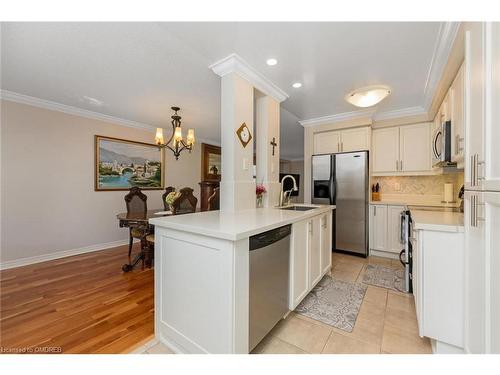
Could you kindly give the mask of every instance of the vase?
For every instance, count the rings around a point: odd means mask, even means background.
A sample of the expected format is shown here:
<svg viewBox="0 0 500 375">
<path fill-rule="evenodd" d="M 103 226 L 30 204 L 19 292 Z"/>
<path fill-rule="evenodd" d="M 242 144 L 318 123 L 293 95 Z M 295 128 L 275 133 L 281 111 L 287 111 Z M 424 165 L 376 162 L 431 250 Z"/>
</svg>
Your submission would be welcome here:
<svg viewBox="0 0 500 375">
<path fill-rule="evenodd" d="M 261 195 L 257 195 L 256 198 L 256 204 L 257 208 L 262 208 L 263 206 L 263 196 Z"/>
</svg>

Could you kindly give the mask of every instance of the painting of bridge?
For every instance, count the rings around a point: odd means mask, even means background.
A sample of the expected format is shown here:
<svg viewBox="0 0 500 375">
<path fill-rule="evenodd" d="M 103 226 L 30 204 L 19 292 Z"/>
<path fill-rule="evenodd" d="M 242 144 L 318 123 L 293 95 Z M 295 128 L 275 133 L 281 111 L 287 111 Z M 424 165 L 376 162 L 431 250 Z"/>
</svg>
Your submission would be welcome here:
<svg viewBox="0 0 500 375">
<path fill-rule="evenodd" d="M 134 186 L 141 187 L 141 189 L 162 189 L 164 184 L 164 168 L 163 151 L 159 149 L 156 145 L 101 136 L 95 136 L 95 190 L 99 191 L 120 190 L 127 190 Z"/>
</svg>

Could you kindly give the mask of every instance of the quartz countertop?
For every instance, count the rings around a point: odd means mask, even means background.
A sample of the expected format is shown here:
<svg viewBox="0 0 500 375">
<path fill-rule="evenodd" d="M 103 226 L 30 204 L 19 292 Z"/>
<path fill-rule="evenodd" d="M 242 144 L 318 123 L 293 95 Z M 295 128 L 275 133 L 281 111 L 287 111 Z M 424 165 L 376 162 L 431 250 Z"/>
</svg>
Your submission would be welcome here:
<svg viewBox="0 0 500 375">
<path fill-rule="evenodd" d="M 297 204 L 294 206 L 313 206 L 317 208 L 306 211 L 285 210 L 277 208 L 259 208 L 243 210 L 235 212 L 230 212 L 210 211 L 188 214 L 154 218 L 149 220 L 150 224 L 160 227 L 168 228 L 223 239 L 234 241 L 250 237 L 250 236 L 283 226 L 304 220 L 309 218 L 329 211 L 336 208 L 331 205 Z"/>
<path fill-rule="evenodd" d="M 458 232 L 464 232 L 464 214 L 457 212 L 434 211 L 416 210 L 411 210 L 411 216 L 414 224 L 413 228 L 417 230 L 430 230 L 435 231 Z"/>
</svg>

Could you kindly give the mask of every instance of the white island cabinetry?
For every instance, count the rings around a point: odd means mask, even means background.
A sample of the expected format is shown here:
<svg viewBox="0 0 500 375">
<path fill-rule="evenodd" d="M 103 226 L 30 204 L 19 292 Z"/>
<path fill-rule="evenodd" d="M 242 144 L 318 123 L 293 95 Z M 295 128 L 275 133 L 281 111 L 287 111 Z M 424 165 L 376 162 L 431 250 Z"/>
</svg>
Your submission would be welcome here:
<svg viewBox="0 0 500 375">
<path fill-rule="evenodd" d="M 150 223 L 155 225 L 155 337 L 178 353 L 235 353 L 244 354 L 249 352 L 250 302 L 250 252 L 249 237 L 288 225 L 292 226 L 290 242 L 290 261 L 284 267 L 289 269 L 288 290 L 283 291 L 290 309 L 294 309 L 329 269 L 331 264 L 331 236 L 332 210 L 336 207 L 312 205 L 314 209 L 306 211 L 285 210 L 273 208 L 250 209 L 233 212 L 211 211 L 151 219 Z"/>
<path fill-rule="evenodd" d="M 332 263 L 332 214 L 331 213 L 319 215 L 310 219 L 298 222 L 292 225 L 292 237 L 290 253 L 290 286 L 289 307 L 293 311 L 302 300 L 314 287 L 322 278 L 326 274 L 330 272 Z"/>
</svg>

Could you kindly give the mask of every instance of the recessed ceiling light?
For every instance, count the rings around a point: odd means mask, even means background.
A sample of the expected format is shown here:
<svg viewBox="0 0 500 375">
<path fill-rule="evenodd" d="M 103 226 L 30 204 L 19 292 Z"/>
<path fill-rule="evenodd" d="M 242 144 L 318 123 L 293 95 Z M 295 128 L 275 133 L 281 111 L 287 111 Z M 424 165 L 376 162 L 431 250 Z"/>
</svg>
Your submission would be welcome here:
<svg viewBox="0 0 500 375">
<path fill-rule="evenodd" d="M 266 61 L 267 65 L 272 66 L 276 65 L 278 61 L 274 58 L 271 58 Z"/>
<path fill-rule="evenodd" d="M 345 96 L 346 101 L 358 107 L 370 107 L 377 104 L 387 97 L 391 92 L 390 87 L 383 85 L 374 85 L 357 89 L 351 92 Z"/>
<path fill-rule="evenodd" d="M 293 83 L 292 87 L 294 88 L 298 88 L 302 87 L 302 84 L 299 82 L 295 82 L 297 83 Z"/>
</svg>

